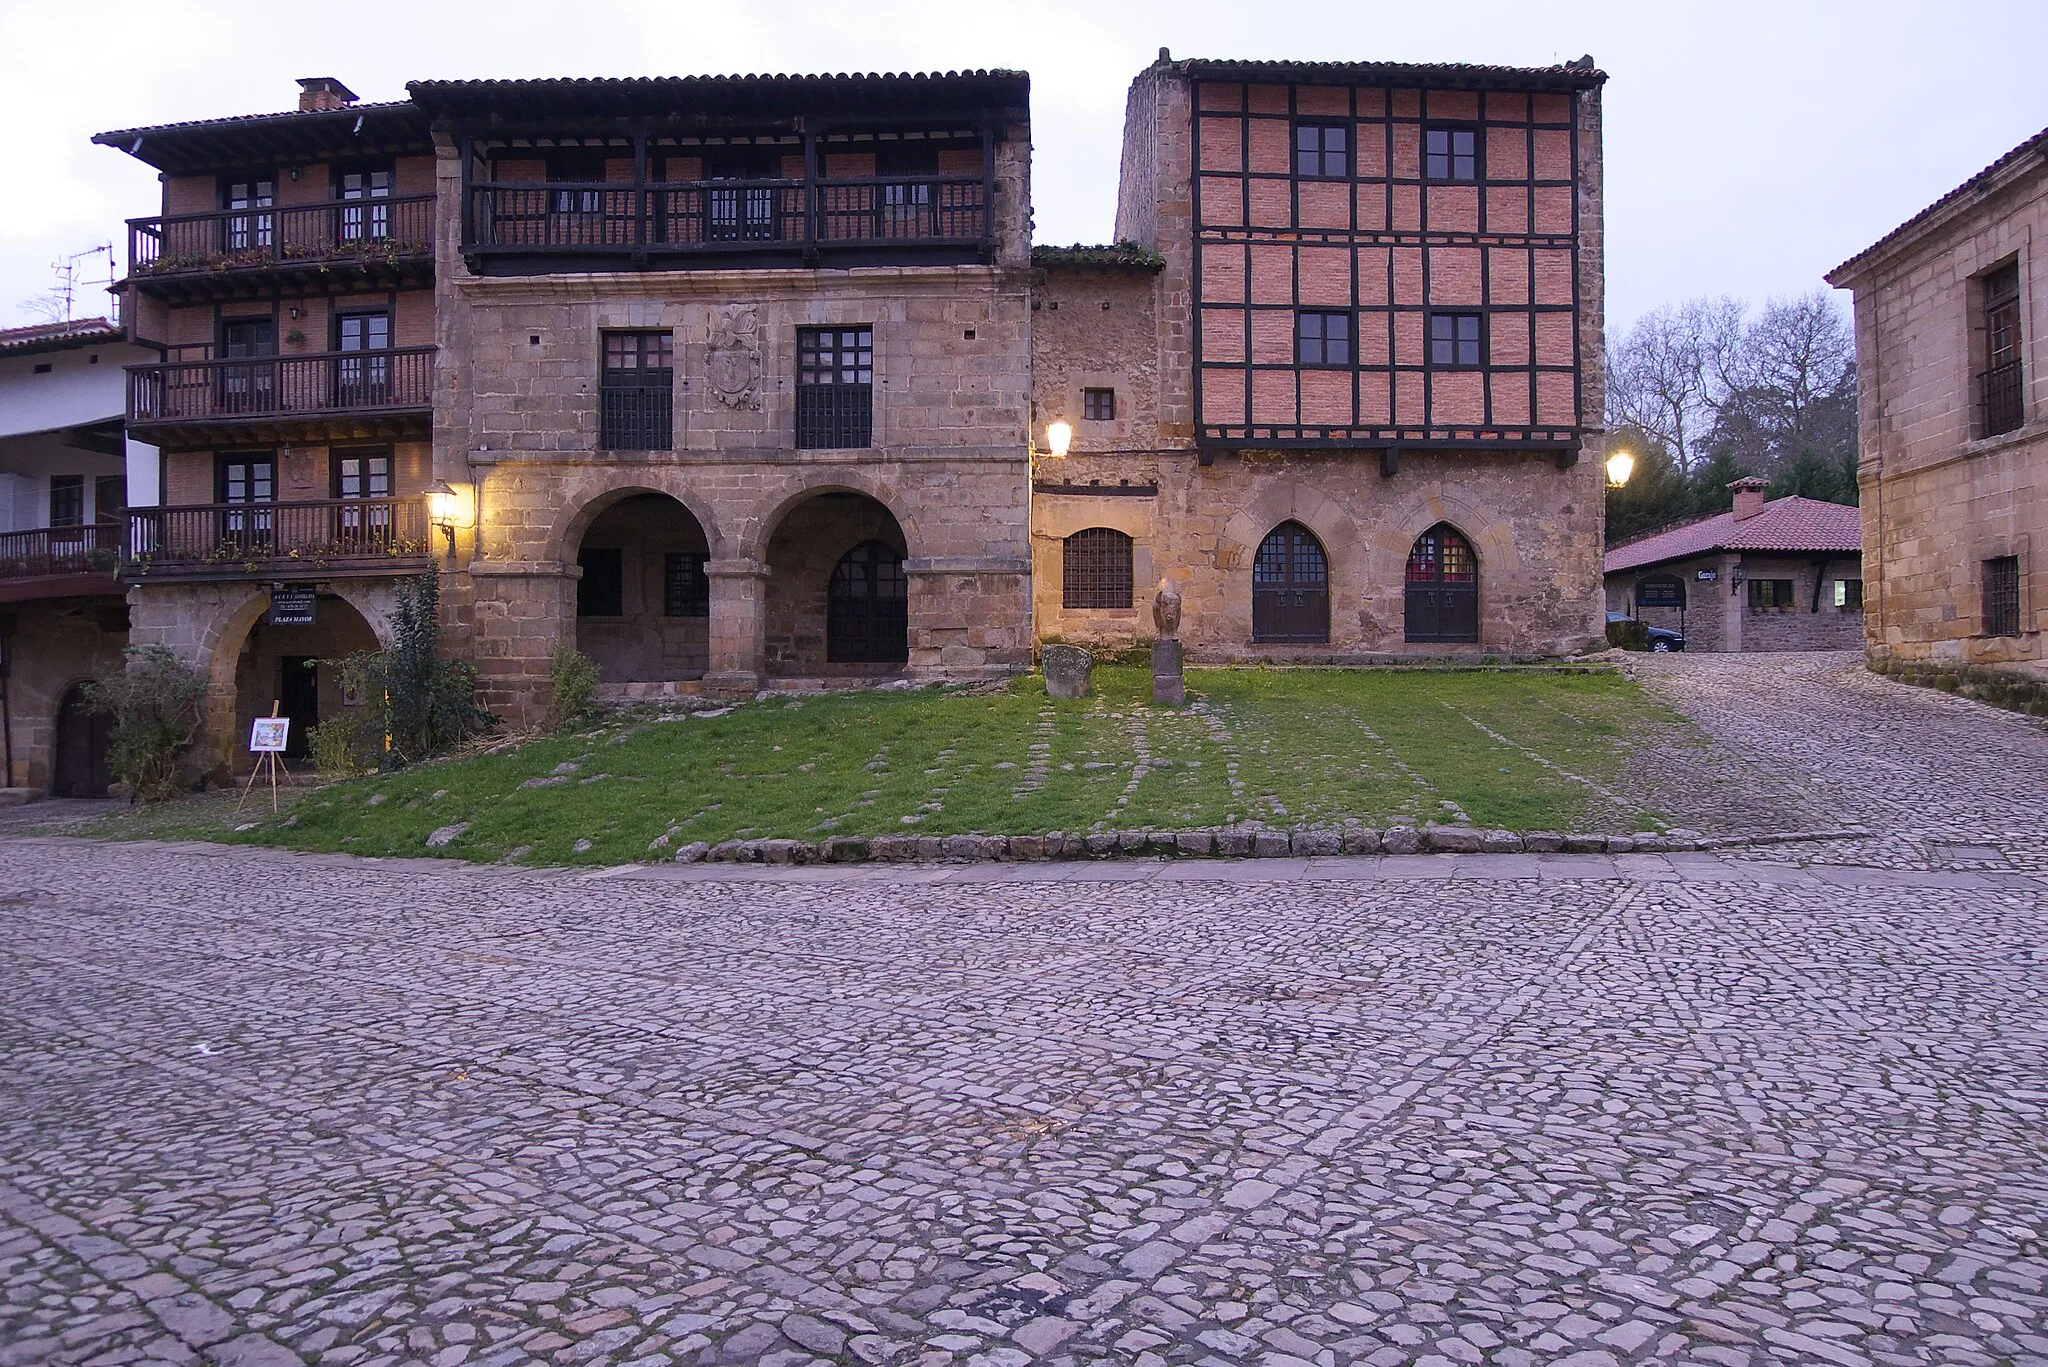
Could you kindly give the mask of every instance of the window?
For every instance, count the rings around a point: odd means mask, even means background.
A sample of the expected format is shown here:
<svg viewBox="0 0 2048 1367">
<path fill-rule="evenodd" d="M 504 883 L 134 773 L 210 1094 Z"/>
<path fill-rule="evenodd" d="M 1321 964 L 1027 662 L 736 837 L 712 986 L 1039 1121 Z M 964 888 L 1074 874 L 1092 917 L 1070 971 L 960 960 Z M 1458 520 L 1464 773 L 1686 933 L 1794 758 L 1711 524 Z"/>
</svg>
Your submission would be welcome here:
<svg viewBox="0 0 2048 1367">
<path fill-rule="evenodd" d="M 664 615 L 672 617 L 709 617 L 709 584 L 705 569 L 708 557 L 704 552 L 667 553 L 664 564 Z"/>
<path fill-rule="evenodd" d="M 83 475 L 53 475 L 50 480 L 49 499 L 49 527 L 73 527 L 82 525 L 84 514 L 84 496 Z"/>
<path fill-rule="evenodd" d="M 557 214 L 598 214 L 602 209 L 604 192 L 602 186 L 605 179 L 604 151 L 569 150 L 556 152 L 547 158 L 548 179 L 561 187 L 573 186 L 577 188 L 557 188 L 552 194 L 552 209 Z"/>
<path fill-rule="evenodd" d="M 1983 634 L 1991 636 L 2016 636 L 2020 635 L 2019 562 L 2015 555 L 1985 560 L 1983 564 Z"/>
<path fill-rule="evenodd" d="M 275 236 L 275 217 L 273 213 L 252 211 L 270 209 L 275 203 L 275 177 L 273 172 L 222 181 L 221 187 L 222 208 L 230 213 L 224 224 L 224 247 L 231 252 L 268 250 L 273 244 Z"/>
<path fill-rule="evenodd" d="M 359 503 L 364 500 L 375 501 L 372 507 L 344 507 L 334 511 L 334 523 L 338 538 L 344 544 L 358 543 L 370 538 L 389 538 L 393 523 L 393 509 L 382 501 L 390 499 L 392 492 L 392 454 L 388 447 L 335 449 L 331 456 L 331 487 L 333 497 L 345 503 Z"/>
<path fill-rule="evenodd" d="M 617 617 L 623 615 L 623 552 L 615 548 L 586 548 L 579 551 L 578 560 L 582 573 L 577 585 L 577 617 Z"/>
<path fill-rule="evenodd" d="M 274 361 L 253 358 L 270 358 L 276 354 L 274 318 L 267 317 L 222 320 L 218 354 L 224 361 L 246 360 L 241 364 L 222 365 L 216 373 L 214 403 L 219 415 L 269 412 L 275 407 L 277 368 Z"/>
<path fill-rule="evenodd" d="M 1297 176 L 1313 178 L 1344 178 L 1350 175 L 1349 142 L 1349 126 L 1338 124 L 1298 124 L 1295 128 L 1295 170 Z"/>
<path fill-rule="evenodd" d="M 1980 403 L 1980 436 L 1992 436 L 2015 430 L 2024 424 L 2024 409 L 2022 380 L 2018 261 L 2014 261 L 1982 277 L 1986 369 L 1979 377 Z"/>
<path fill-rule="evenodd" d="M 391 358 L 386 354 L 391 346 L 391 314 L 385 311 L 338 314 L 335 326 L 335 350 L 344 354 L 335 361 L 335 401 L 342 407 L 380 407 L 390 404 Z"/>
<path fill-rule="evenodd" d="M 603 370 L 601 379 L 599 447 L 604 450 L 667 450 L 673 447 L 673 360 L 671 332 L 613 332 L 603 334 Z"/>
<path fill-rule="evenodd" d="M 96 522 L 102 524 L 118 524 L 126 507 L 126 481 L 123 475 L 102 475 L 94 478 L 94 517 Z"/>
<path fill-rule="evenodd" d="M 874 368 L 873 329 L 868 327 L 798 329 L 796 446 L 801 449 L 848 449 L 872 446 L 872 392 Z"/>
<path fill-rule="evenodd" d="M 881 203 L 892 215 L 902 213 L 914 218 L 918 211 L 928 211 L 934 197 L 934 180 L 940 171 L 937 145 L 928 142 L 907 143 L 880 144 L 876 154 L 877 174 L 885 182 L 881 187 Z"/>
<path fill-rule="evenodd" d="M 1071 609 L 1102 608 L 1129 609 L 1133 604 L 1133 541 L 1128 535 L 1113 529 L 1097 527 L 1077 531 L 1063 540 L 1062 606 Z"/>
<path fill-rule="evenodd" d="M 1834 605 L 1839 611 L 1861 611 L 1863 607 L 1863 581 L 1859 579 L 1837 579 L 1834 585 Z"/>
<path fill-rule="evenodd" d="M 778 190 L 772 185 L 761 184 L 709 189 L 706 196 L 707 234 L 713 240 L 775 240 L 778 236 Z M 730 148 L 706 158 L 706 178 L 715 181 L 768 181 L 779 177 L 781 156 L 776 148 L 743 146 Z"/>
<path fill-rule="evenodd" d="M 1297 364 L 1312 366 L 1348 366 L 1352 360 L 1351 316 L 1345 312 L 1303 311 L 1297 315 Z"/>
<path fill-rule="evenodd" d="M 1789 612 L 1794 606 L 1794 581 L 1789 579 L 1749 579 L 1748 584 L 1748 605 L 1751 612 Z"/>
<path fill-rule="evenodd" d="M 1476 130 L 1458 127 L 1432 127 L 1425 130 L 1425 177 L 1431 181 L 1472 182 L 1478 180 L 1478 164 Z"/>
<path fill-rule="evenodd" d="M 1481 365 L 1483 352 L 1481 315 L 1474 313 L 1433 313 L 1429 319 L 1430 341 L 1430 364 L 1437 368 L 1469 368 Z"/>
<path fill-rule="evenodd" d="M 388 200 L 393 190 L 394 172 L 388 167 L 341 172 L 337 175 L 335 186 L 336 198 L 342 202 L 338 223 L 338 236 L 343 243 L 384 239 L 390 235 L 390 207 L 381 201 Z"/>
<path fill-rule="evenodd" d="M 1115 416 L 1115 390 L 1108 388 L 1088 388 L 1083 390 L 1083 418 L 1090 421 L 1113 421 Z"/>
<path fill-rule="evenodd" d="M 268 541 L 275 514 L 268 510 L 246 511 L 240 506 L 269 504 L 276 499 L 276 459 L 273 452 L 255 453 L 224 453 L 217 457 L 216 476 L 216 498 L 218 503 L 237 506 L 221 513 L 221 533 L 224 540 L 235 542 Z"/>
</svg>

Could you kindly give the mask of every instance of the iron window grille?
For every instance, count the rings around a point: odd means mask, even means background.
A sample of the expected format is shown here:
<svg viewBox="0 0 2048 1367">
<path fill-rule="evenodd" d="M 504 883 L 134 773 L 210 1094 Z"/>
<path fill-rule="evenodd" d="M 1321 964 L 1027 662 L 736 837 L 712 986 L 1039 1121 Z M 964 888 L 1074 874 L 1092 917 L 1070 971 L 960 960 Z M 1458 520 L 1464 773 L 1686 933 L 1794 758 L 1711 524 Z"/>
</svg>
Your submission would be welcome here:
<svg viewBox="0 0 2048 1367">
<path fill-rule="evenodd" d="M 1787 612 L 1792 610 L 1795 604 L 1795 581 L 1788 579 L 1749 579 L 1748 583 L 1748 606 L 1752 612 Z"/>
<path fill-rule="evenodd" d="M 616 548 L 586 548 L 579 551 L 578 563 L 583 573 L 577 584 L 577 617 L 623 617 L 623 551 Z"/>
<path fill-rule="evenodd" d="M 1348 312 L 1303 311 L 1297 314 L 1297 363 L 1306 366 L 1344 366 L 1352 363 L 1352 318 Z"/>
<path fill-rule="evenodd" d="M 1108 388 L 1088 388 L 1083 390 L 1083 420 L 1096 421 L 1113 421 L 1115 416 L 1115 390 Z"/>
<path fill-rule="evenodd" d="M 709 556 L 704 552 L 667 553 L 664 565 L 664 615 L 671 617 L 709 617 L 709 583 L 705 568 Z"/>
<path fill-rule="evenodd" d="M 2018 556 L 2004 556 L 1983 561 L 1983 604 L 1984 634 L 1991 636 L 2018 636 L 2020 632 L 2020 582 Z"/>
<path fill-rule="evenodd" d="M 75 527 L 84 524 L 84 492 L 83 475 L 54 475 L 50 477 L 49 496 L 49 527 Z"/>
<path fill-rule="evenodd" d="M 1978 377 L 1980 412 L 1980 436 L 1989 437 L 2018 429 L 2025 423 L 2021 348 L 2018 264 L 2016 260 L 1984 276 L 1982 284 L 1987 369 Z"/>
<path fill-rule="evenodd" d="M 1340 124 L 1303 124 L 1295 125 L 1295 173 L 1300 178 L 1347 178 L 1350 174 L 1350 149 L 1349 126 Z"/>
<path fill-rule="evenodd" d="M 1430 338 L 1430 365 L 1438 369 L 1476 368 L 1483 364 L 1483 337 L 1482 316 L 1477 313 L 1432 313 L 1429 320 Z"/>
<path fill-rule="evenodd" d="M 1447 182 L 1476 182 L 1478 178 L 1478 154 L 1477 131 L 1471 128 L 1455 127 L 1431 127 L 1425 130 L 1425 175 L 1428 180 Z"/>
<path fill-rule="evenodd" d="M 798 330 L 798 379 L 796 395 L 796 446 L 800 449 L 846 449 L 871 447 L 874 346 L 872 327 L 808 328 Z"/>
<path fill-rule="evenodd" d="M 660 332 L 611 332 L 603 335 L 604 356 L 600 400 L 600 450 L 667 450 L 673 448 L 673 334 Z"/>
<path fill-rule="evenodd" d="M 1128 535 L 1113 529 L 1097 527 L 1078 531 L 1064 538 L 1062 564 L 1062 607 L 1073 609 L 1107 608 L 1124 610 L 1133 606 L 1133 541 Z"/>
</svg>

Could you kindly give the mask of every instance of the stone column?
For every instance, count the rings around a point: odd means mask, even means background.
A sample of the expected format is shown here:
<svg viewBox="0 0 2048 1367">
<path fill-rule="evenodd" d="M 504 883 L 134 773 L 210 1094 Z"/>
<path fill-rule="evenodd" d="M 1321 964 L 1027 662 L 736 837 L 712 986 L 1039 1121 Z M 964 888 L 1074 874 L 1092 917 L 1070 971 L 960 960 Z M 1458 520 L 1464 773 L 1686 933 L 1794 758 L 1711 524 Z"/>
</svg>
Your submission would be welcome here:
<svg viewBox="0 0 2048 1367">
<path fill-rule="evenodd" d="M 703 683 L 707 692 L 729 694 L 751 693 L 760 688 L 765 664 L 765 597 L 768 569 L 755 559 L 708 560 L 704 569 L 709 583 L 709 660 Z"/>
<path fill-rule="evenodd" d="M 530 724 L 542 718 L 548 705 L 553 651 L 572 627 L 575 613 L 575 584 L 581 568 L 549 562 L 497 562 L 478 560 L 470 565 L 471 648 L 478 673 L 478 693 L 485 706 L 513 727 Z"/>
</svg>

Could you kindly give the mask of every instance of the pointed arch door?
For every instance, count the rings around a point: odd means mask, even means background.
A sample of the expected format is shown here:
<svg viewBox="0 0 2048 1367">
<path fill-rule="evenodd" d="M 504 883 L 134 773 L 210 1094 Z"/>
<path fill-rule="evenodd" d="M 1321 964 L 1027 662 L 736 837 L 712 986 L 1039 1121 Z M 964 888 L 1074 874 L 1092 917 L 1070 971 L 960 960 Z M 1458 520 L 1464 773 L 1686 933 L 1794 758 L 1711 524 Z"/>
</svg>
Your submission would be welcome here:
<svg viewBox="0 0 2048 1367">
<path fill-rule="evenodd" d="M 868 540 L 849 551 L 835 567 L 828 587 L 826 657 L 832 663 L 902 663 L 907 661 L 907 582 L 903 555 L 880 540 Z"/>
<path fill-rule="evenodd" d="M 1327 557 L 1319 541 L 1304 525 L 1290 520 L 1273 529 L 1259 546 L 1253 566 L 1253 641 L 1258 642 L 1297 643 L 1327 643 L 1329 639 L 1329 590 Z"/>
<path fill-rule="evenodd" d="M 1477 558 L 1469 542 L 1449 524 L 1437 524 L 1415 541 L 1406 565 L 1405 640 L 1417 643 L 1435 642 L 1472 643 L 1478 642 L 1477 581 Z"/>
</svg>

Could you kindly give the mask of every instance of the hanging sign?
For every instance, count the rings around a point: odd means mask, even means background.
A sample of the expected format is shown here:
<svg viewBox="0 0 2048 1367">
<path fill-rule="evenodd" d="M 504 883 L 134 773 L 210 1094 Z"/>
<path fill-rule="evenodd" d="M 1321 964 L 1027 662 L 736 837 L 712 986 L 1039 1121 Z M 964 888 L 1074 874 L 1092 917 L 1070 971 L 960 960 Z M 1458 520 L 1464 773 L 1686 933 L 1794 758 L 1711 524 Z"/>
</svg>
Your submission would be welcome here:
<svg viewBox="0 0 2048 1367">
<path fill-rule="evenodd" d="M 1697 582 L 1710 583 L 1718 582 L 1718 571 L 1714 569 L 1702 569 L 1696 572 Z"/>
<path fill-rule="evenodd" d="M 317 594 L 315 586 L 310 584 L 285 584 L 273 586 L 267 623 L 274 626 L 312 626 L 315 622 Z"/>
</svg>

